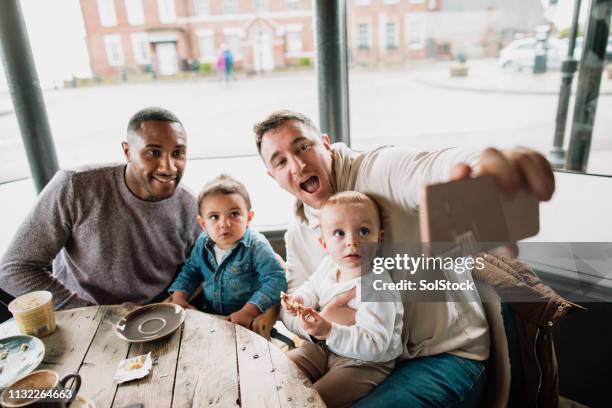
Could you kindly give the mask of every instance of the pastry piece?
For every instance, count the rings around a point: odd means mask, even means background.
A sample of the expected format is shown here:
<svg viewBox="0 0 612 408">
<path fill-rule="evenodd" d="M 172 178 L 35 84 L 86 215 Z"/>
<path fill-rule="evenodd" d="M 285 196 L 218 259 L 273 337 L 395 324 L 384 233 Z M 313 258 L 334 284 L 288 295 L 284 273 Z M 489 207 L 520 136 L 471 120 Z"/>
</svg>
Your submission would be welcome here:
<svg viewBox="0 0 612 408">
<path fill-rule="evenodd" d="M 298 302 L 294 300 L 292 296 L 282 291 L 281 292 L 281 300 L 282 300 L 293 310 L 298 313 L 302 313 L 307 309 L 303 304 Z"/>
<path fill-rule="evenodd" d="M 138 369 L 142 367 L 143 366 L 147 355 L 142 355 L 132 359 L 135 361 L 131 361 L 129 367 L 129 369 Z"/>
</svg>

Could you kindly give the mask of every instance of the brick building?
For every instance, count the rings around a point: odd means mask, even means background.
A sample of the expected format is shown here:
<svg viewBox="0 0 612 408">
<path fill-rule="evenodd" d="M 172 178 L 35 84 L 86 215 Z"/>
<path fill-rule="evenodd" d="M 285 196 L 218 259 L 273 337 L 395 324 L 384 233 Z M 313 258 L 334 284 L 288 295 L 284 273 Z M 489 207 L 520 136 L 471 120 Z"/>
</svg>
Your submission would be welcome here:
<svg viewBox="0 0 612 408">
<path fill-rule="evenodd" d="M 193 68 L 196 63 L 214 65 L 222 48 L 227 47 L 232 51 L 236 66 L 251 71 L 262 71 L 299 63 L 303 58 L 314 59 L 314 39 L 311 0 L 80 0 L 87 36 L 87 42 L 92 70 L 95 75 L 102 77 L 115 77 L 122 72 L 135 73 L 153 70 L 160 75 L 170 75 Z"/>
<path fill-rule="evenodd" d="M 199 67 L 212 68 L 223 48 L 231 48 L 236 66 L 250 72 L 265 71 L 313 61 L 315 44 L 312 0 L 80 0 L 85 25 L 92 72 L 102 78 L 116 77 L 121 74 L 152 71 L 159 75 L 174 75 L 179 72 Z M 403 61 L 428 57 L 446 57 L 464 48 L 475 54 L 494 56 L 499 48 L 499 32 L 506 12 L 502 9 L 515 6 L 495 4 L 498 8 L 486 5 L 496 0 L 482 0 L 481 10 L 465 9 L 448 0 L 347 0 L 349 57 L 352 62 L 363 64 Z M 539 0 L 517 0 L 509 4 L 523 4 Z"/>
</svg>

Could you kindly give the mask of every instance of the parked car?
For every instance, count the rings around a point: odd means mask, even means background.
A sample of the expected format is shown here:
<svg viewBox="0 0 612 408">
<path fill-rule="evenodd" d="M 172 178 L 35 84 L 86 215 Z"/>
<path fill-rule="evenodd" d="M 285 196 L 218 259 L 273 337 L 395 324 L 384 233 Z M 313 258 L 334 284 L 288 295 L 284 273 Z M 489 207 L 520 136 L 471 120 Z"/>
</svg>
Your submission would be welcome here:
<svg viewBox="0 0 612 408">
<path fill-rule="evenodd" d="M 498 62 L 501 67 L 514 69 L 520 71 L 526 69 L 533 69 L 536 53 L 536 39 L 532 37 L 512 41 L 511 43 L 500 51 Z M 549 39 L 547 42 L 547 67 L 550 69 L 560 69 L 561 63 L 564 58 L 567 47 L 563 45 L 563 42 L 557 39 Z"/>
<path fill-rule="evenodd" d="M 575 45 L 574 57 L 578 60 L 580 60 L 582 52 L 583 42 L 583 37 L 577 37 Z M 605 60 L 608 62 L 612 62 L 612 36 L 610 36 L 607 43 L 605 55 Z M 563 42 L 564 46 L 563 55 L 567 52 L 568 41 L 567 39 Z"/>
<path fill-rule="evenodd" d="M 504 68 L 515 69 L 519 71 L 526 69 L 529 70 L 533 69 L 535 54 L 536 39 L 532 37 L 512 41 L 511 43 L 500 51 L 498 62 L 500 66 Z M 547 43 L 547 67 L 550 69 L 560 69 L 561 63 L 565 58 L 567 53 L 568 41 L 567 39 L 560 40 L 555 38 L 550 38 Z M 582 53 L 583 38 L 578 36 L 575 43 L 574 56 L 579 61 Z M 609 37 L 606 49 L 606 60 L 612 63 L 612 36 Z"/>
</svg>

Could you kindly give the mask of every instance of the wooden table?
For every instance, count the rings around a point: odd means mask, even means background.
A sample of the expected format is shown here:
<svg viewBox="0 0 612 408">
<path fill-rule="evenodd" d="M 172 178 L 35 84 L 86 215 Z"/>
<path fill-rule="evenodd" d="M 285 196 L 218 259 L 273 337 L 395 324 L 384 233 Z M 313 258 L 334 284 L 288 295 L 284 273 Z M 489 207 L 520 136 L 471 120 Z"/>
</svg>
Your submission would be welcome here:
<svg viewBox="0 0 612 408">
<path fill-rule="evenodd" d="M 260 336 L 239 326 L 197 311 L 188 310 L 184 326 L 167 338 L 146 344 L 130 344 L 116 337 L 113 325 L 130 310 L 120 306 L 96 306 L 56 312 L 57 330 L 52 334 L 41 339 L 46 345 L 45 357 L 39 369 L 52 369 L 63 375 L 70 372 L 79 372 L 84 382 L 79 393 L 92 399 L 98 408 L 113 407 L 121 408 L 141 402 L 144 407 L 278 407 L 325 407 L 324 403 L 306 378 L 280 350 Z M 142 379 L 116 385 L 113 380 L 118 363 L 123 359 L 151 352 L 155 363 L 150 374 Z M 13 320 L 0 325 L 0 338 L 19 333 Z"/>
</svg>

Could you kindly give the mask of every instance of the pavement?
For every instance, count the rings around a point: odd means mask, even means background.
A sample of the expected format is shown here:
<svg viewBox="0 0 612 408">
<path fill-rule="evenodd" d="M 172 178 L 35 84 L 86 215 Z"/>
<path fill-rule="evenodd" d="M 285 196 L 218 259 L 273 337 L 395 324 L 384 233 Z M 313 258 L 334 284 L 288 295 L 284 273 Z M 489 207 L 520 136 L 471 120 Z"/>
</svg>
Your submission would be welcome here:
<svg viewBox="0 0 612 408">
<path fill-rule="evenodd" d="M 493 68 L 497 66 L 497 60 L 493 59 L 467 61 L 469 71 L 467 77 L 451 77 L 450 68 L 456 62 L 444 62 L 421 64 L 416 65 L 416 72 L 415 81 L 426 85 L 455 90 L 516 94 L 554 95 L 559 93 L 561 78 L 561 72 L 557 70 L 549 70 L 545 73 L 535 74 L 529 71 L 523 71 L 519 72 L 513 69 Z M 13 107 L 8 92 L 0 92 L 0 116 L 12 113 Z M 612 80 L 604 71 L 600 87 L 600 95 L 612 95 Z M 573 89 L 575 93 L 578 78 L 578 72 L 576 72 L 573 82 Z M 277 73 L 270 73 L 269 76 L 280 75 L 286 75 L 285 70 Z M 216 78 L 208 78 L 203 80 L 216 81 Z"/>
<path fill-rule="evenodd" d="M 519 72 L 512 69 L 492 69 L 492 65 L 497 63 L 493 60 L 476 60 L 466 62 L 469 69 L 467 77 L 450 77 L 450 67 L 456 63 L 452 62 L 439 63 L 418 72 L 416 79 L 419 83 L 448 89 L 481 92 L 520 94 L 554 95 L 559 93 L 561 81 L 561 72 L 557 70 L 550 70 L 545 73 L 537 74 L 526 71 Z M 612 81 L 604 71 L 600 86 L 600 95 L 612 95 Z M 575 93 L 578 78 L 577 71 L 573 80 L 573 89 Z"/>
<path fill-rule="evenodd" d="M 0 116 L 7 115 L 13 113 L 13 107 L 9 92 L 4 92 L 0 91 Z"/>
</svg>

